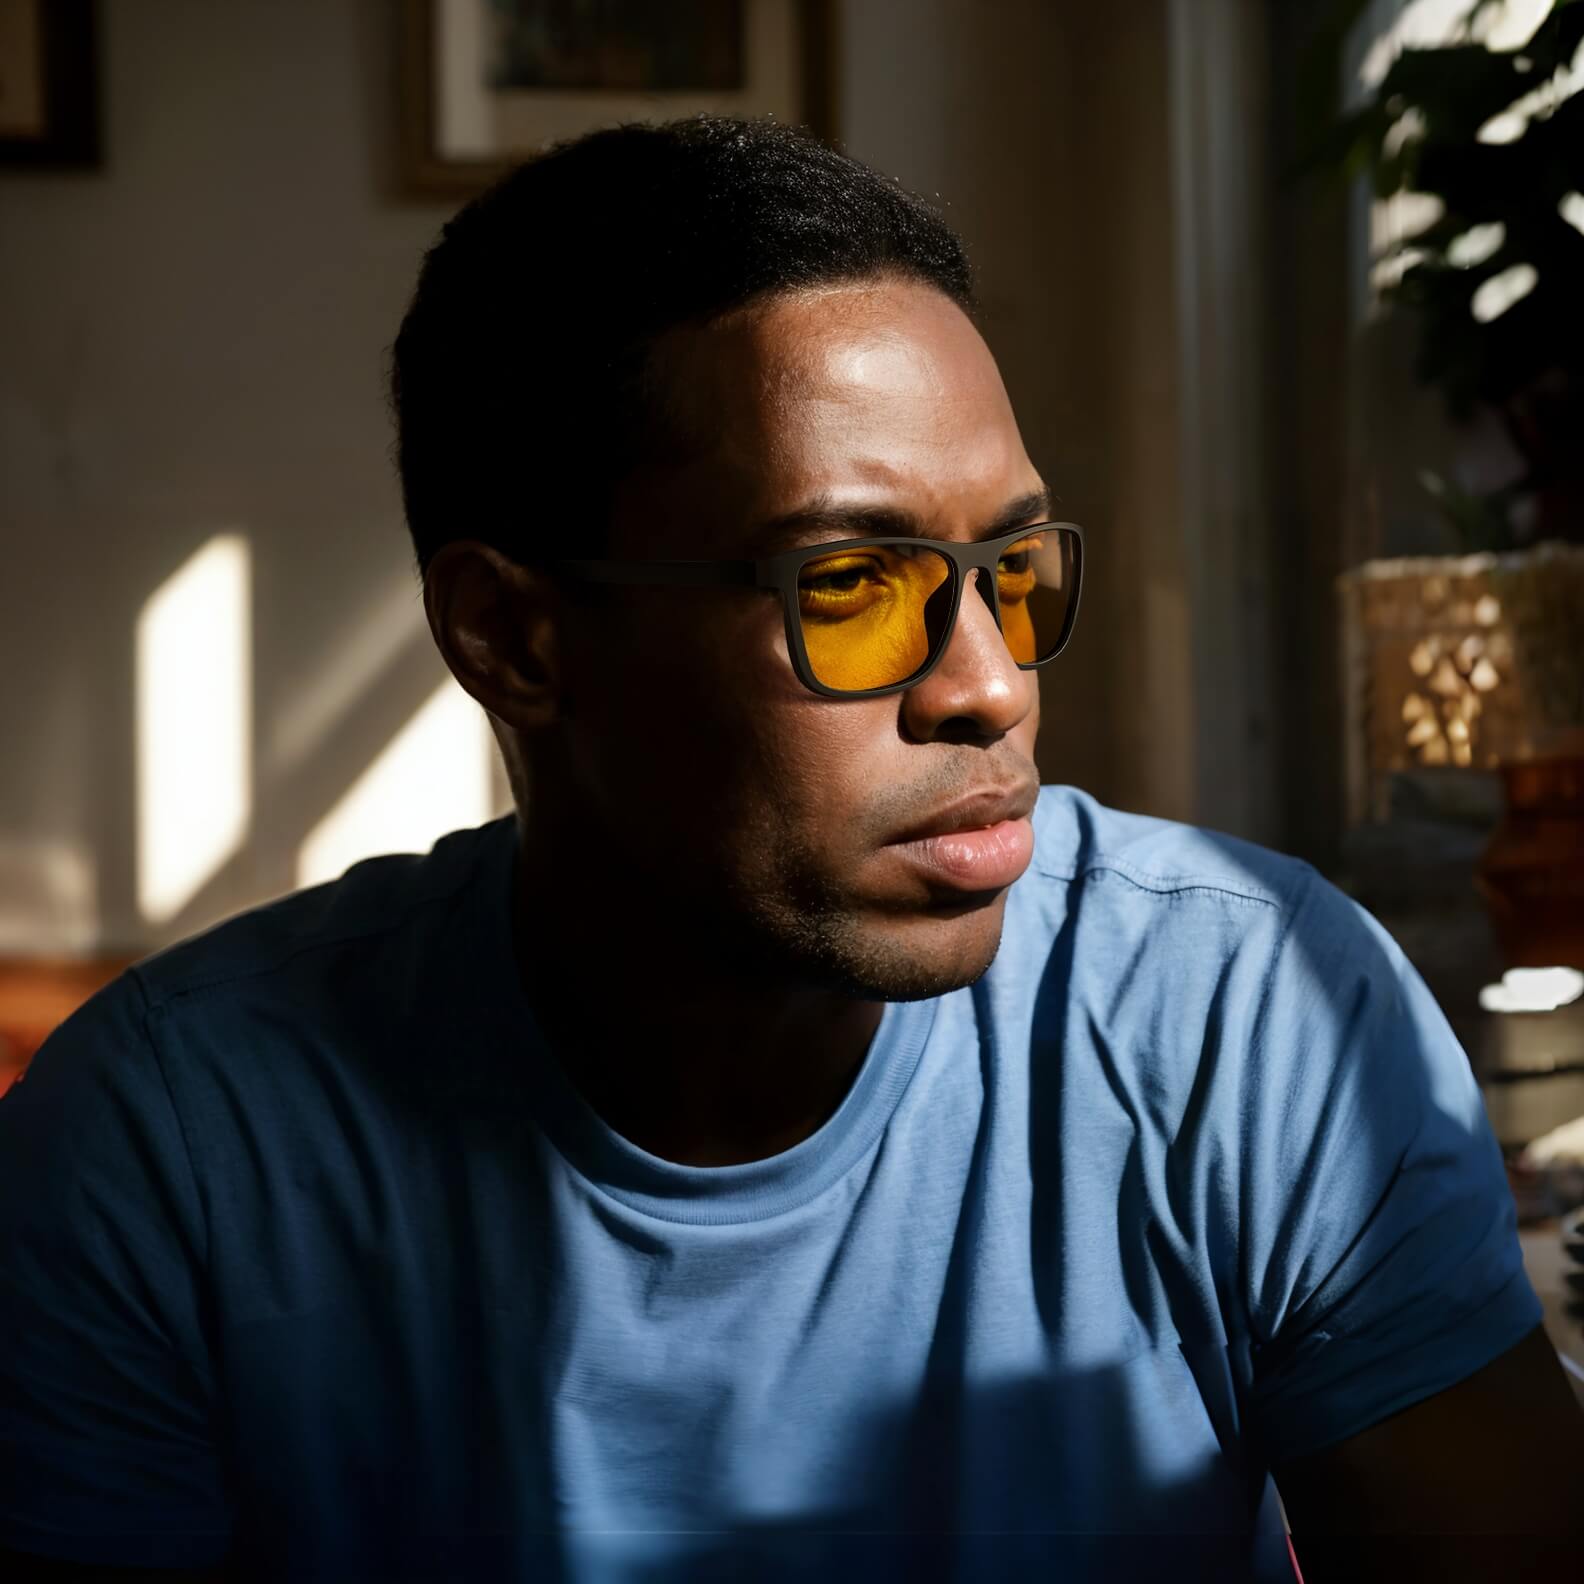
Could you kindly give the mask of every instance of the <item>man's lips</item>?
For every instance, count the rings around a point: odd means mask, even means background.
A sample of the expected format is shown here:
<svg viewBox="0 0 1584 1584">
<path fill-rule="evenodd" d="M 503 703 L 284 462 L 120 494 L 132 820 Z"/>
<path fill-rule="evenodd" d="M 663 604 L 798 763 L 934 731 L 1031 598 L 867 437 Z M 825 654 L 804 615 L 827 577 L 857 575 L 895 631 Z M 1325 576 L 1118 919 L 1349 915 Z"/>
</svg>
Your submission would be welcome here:
<svg viewBox="0 0 1584 1584">
<path fill-rule="evenodd" d="M 981 891 L 1000 889 L 1014 882 L 1027 868 L 1033 854 L 1033 832 L 1028 818 L 1038 797 L 1038 783 L 1010 788 L 984 788 L 930 815 L 890 841 L 887 846 L 933 878 L 965 890 Z"/>
<path fill-rule="evenodd" d="M 926 816 L 889 839 L 893 843 L 911 842 L 923 838 L 988 828 L 1006 821 L 1026 819 L 1035 806 L 1039 789 L 1037 783 L 1022 783 L 1009 787 L 991 787 L 979 789 Z"/>
<path fill-rule="evenodd" d="M 1026 818 L 1002 820 L 989 827 L 930 836 L 892 844 L 886 849 L 899 854 L 937 879 L 967 891 L 998 890 L 1011 884 L 1023 874 L 1032 859 L 1034 844 L 1031 822 Z"/>
</svg>

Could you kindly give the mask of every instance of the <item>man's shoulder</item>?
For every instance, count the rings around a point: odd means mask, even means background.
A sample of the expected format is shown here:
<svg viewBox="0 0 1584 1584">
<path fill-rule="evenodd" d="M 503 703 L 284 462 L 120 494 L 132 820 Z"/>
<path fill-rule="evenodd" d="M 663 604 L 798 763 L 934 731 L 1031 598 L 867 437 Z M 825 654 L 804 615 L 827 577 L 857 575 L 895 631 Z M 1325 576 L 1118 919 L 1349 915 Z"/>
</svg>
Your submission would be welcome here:
<svg viewBox="0 0 1584 1584">
<path fill-rule="evenodd" d="M 1019 882 L 1013 956 L 1025 970 L 1035 961 L 1060 957 L 1070 987 L 1089 989 L 1100 1005 L 1115 1006 L 1119 987 L 1126 986 L 1134 1010 L 1169 1004 L 1179 1008 L 1223 996 L 1233 986 L 1251 1008 L 1262 1002 L 1267 985 L 1285 997 L 1302 999 L 1305 986 L 1338 986 L 1364 980 L 1390 997 L 1407 968 L 1399 946 L 1364 908 L 1304 860 L 1207 828 L 1108 808 L 1080 790 L 1055 785 L 1043 787 L 1035 814 L 1036 852 L 1029 871 Z"/>
<path fill-rule="evenodd" d="M 1317 885 L 1326 885 L 1307 862 L 1214 829 L 1108 807 L 1078 788 L 1050 783 L 1042 787 L 1034 816 L 1036 842 L 1031 871 L 1046 881 L 1116 898 L 1120 904 L 1148 915 L 1166 912 L 1174 899 L 1196 896 L 1287 913 Z"/>
<path fill-rule="evenodd" d="M 251 907 L 137 961 L 130 970 L 151 1012 L 215 990 L 290 975 L 293 969 L 312 971 L 314 959 L 377 950 L 392 936 L 428 924 L 443 930 L 447 904 L 459 905 L 475 874 L 482 850 L 503 837 L 512 815 L 479 826 L 455 830 L 441 837 L 427 852 L 391 853 L 366 858 L 349 866 L 339 877 Z"/>
</svg>

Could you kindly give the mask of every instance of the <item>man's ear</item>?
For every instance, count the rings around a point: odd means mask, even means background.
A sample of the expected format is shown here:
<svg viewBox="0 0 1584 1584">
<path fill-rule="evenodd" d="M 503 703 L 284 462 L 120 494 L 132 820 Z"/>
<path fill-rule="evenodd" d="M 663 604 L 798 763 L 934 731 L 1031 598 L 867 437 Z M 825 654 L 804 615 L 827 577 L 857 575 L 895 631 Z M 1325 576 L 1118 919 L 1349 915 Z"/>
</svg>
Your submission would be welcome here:
<svg viewBox="0 0 1584 1584">
<path fill-rule="evenodd" d="M 511 726 L 530 732 L 559 720 L 565 708 L 561 632 L 564 603 L 554 582 L 544 572 L 514 563 L 492 547 L 475 540 L 450 541 L 434 554 L 424 578 L 424 604 L 431 632 L 449 669 L 463 689 L 492 715 Z"/>
</svg>

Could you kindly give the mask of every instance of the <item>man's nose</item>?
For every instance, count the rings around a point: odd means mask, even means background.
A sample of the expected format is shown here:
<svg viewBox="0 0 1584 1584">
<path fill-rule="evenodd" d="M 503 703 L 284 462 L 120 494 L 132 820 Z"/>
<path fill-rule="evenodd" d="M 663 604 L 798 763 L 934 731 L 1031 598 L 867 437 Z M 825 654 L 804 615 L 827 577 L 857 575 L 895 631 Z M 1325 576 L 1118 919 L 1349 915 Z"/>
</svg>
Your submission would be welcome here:
<svg viewBox="0 0 1584 1584">
<path fill-rule="evenodd" d="M 984 736 L 998 736 L 1014 728 L 1028 714 L 1035 696 L 1036 674 L 1019 669 L 995 621 L 992 605 L 993 590 L 983 569 L 971 569 L 944 655 L 931 673 L 903 695 L 904 714 L 914 735 L 924 739 L 937 735 L 944 723 L 961 717 L 972 721 Z"/>
</svg>

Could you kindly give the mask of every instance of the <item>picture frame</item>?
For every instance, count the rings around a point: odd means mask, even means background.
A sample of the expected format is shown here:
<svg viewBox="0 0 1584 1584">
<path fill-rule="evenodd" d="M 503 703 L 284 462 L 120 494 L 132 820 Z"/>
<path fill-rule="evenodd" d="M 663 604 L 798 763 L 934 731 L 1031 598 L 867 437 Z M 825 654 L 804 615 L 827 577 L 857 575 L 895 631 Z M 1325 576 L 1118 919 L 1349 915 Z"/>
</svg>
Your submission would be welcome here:
<svg viewBox="0 0 1584 1584">
<path fill-rule="evenodd" d="M 95 0 L 0 0 L 0 169 L 89 169 L 99 167 L 102 158 L 98 97 L 97 20 Z"/>
<path fill-rule="evenodd" d="M 835 0 L 572 0 L 404 0 L 401 72 L 401 185 L 412 196 L 470 196 L 553 142 L 621 121 L 669 119 L 707 111 L 748 116 L 772 114 L 834 143 L 836 133 Z"/>
</svg>

